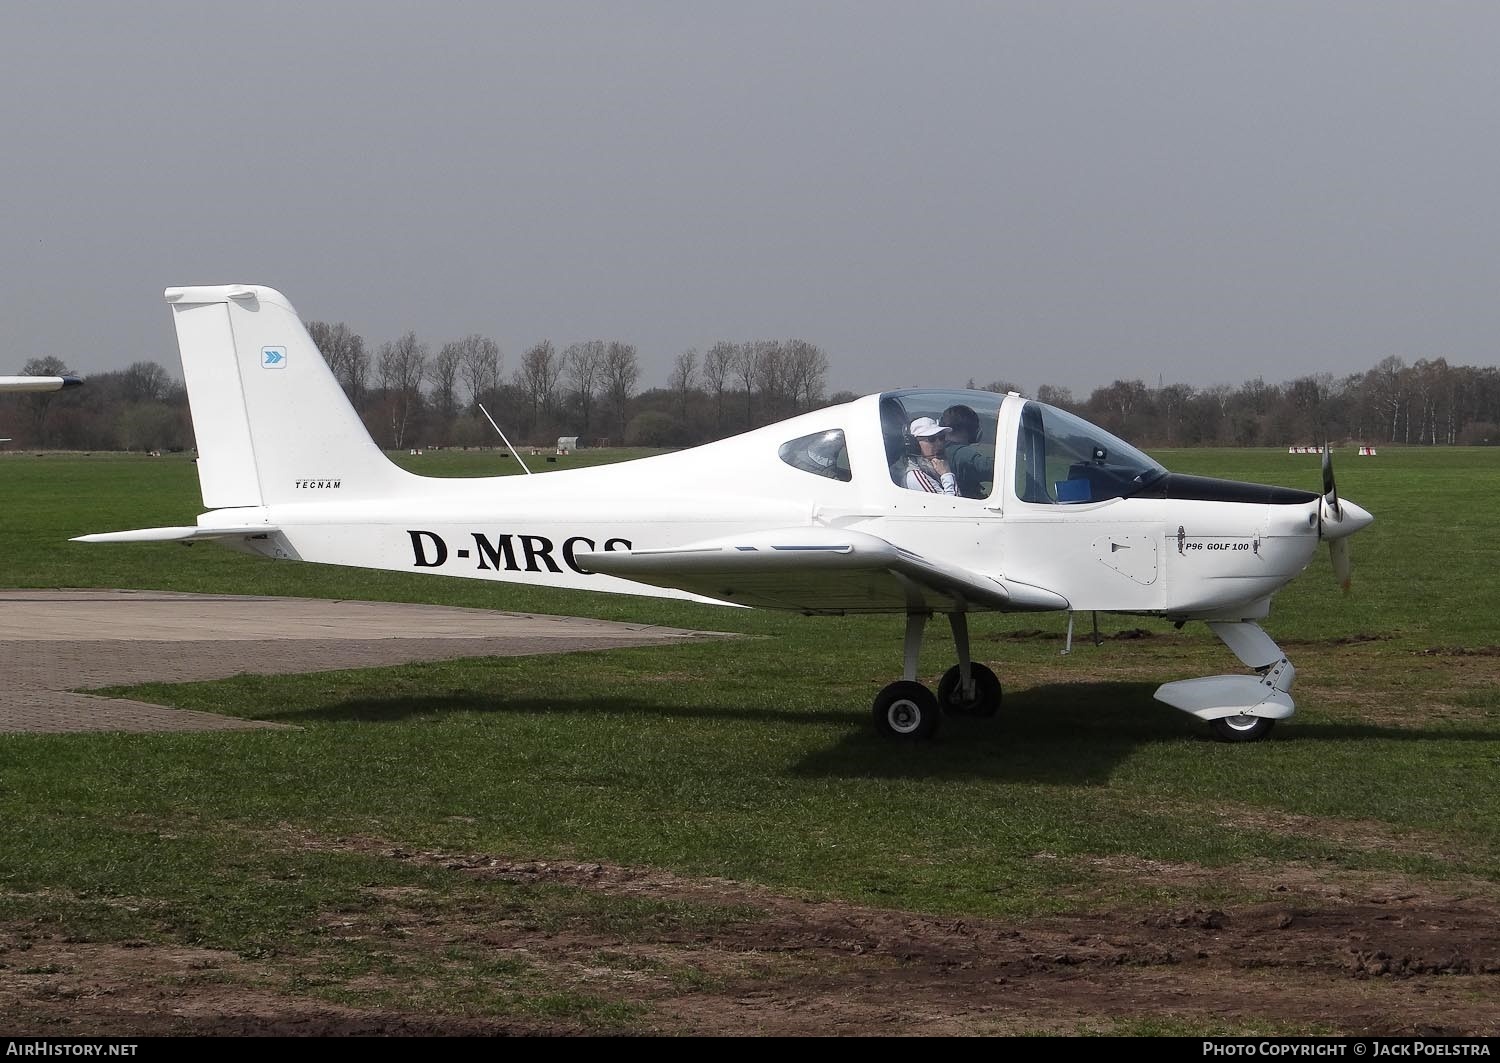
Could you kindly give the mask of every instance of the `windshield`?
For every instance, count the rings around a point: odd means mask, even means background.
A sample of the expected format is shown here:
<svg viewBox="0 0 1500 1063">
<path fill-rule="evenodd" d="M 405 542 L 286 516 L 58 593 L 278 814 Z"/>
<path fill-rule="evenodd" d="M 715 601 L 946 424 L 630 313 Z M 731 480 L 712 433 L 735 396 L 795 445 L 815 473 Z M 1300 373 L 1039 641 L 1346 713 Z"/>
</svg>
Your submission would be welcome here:
<svg viewBox="0 0 1500 1063">
<path fill-rule="evenodd" d="M 1023 501 L 1042 503 L 1075 503 L 1097 501 L 1133 495 L 1168 472 L 1164 467 L 1140 451 L 1102 429 L 1062 410 L 1033 401 L 1023 407 L 1018 443 L 1015 482 L 1016 493 Z"/>
</svg>

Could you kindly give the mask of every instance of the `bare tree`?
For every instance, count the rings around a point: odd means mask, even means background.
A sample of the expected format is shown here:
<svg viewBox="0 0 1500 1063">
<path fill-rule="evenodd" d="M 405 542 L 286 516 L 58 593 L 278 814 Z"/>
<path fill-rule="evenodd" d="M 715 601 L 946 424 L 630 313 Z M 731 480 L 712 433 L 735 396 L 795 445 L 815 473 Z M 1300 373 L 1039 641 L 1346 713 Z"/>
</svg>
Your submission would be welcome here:
<svg viewBox="0 0 1500 1063">
<path fill-rule="evenodd" d="M 573 392 L 579 404 L 583 419 L 583 433 L 587 436 L 591 427 L 591 413 L 594 397 L 598 392 L 606 358 L 606 346 L 603 340 L 594 340 L 570 345 L 564 355 L 568 376 L 573 386 Z"/>
<path fill-rule="evenodd" d="M 123 373 L 121 394 L 125 401 L 155 403 L 164 401 L 172 390 L 173 380 L 164 368 L 154 361 L 138 361 L 130 365 Z"/>
<path fill-rule="evenodd" d="M 1390 417 L 1390 442 L 1396 441 L 1403 416 L 1407 414 L 1411 389 L 1411 374 L 1403 359 L 1398 356 L 1388 356 L 1366 373 L 1366 384 L 1370 395 L 1379 408 Z"/>
<path fill-rule="evenodd" d="M 31 412 L 33 437 L 38 445 L 44 445 L 48 442 L 46 430 L 47 417 L 61 392 L 31 392 L 22 396 Z M 70 376 L 72 372 L 61 359 L 53 355 L 27 360 L 20 373 L 27 376 Z"/>
<path fill-rule="evenodd" d="M 756 343 L 746 343 L 736 346 L 733 365 L 734 372 L 744 387 L 746 404 L 746 427 L 753 425 L 753 394 L 758 366 Z"/>
<path fill-rule="evenodd" d="M 1038 387 L 1036 398 L 1039 402 L 1065 409 L 1071 408 L 1075 403 L 1070 388 L 1048 384 L 1043 384 Z"/>
<path fill-rule="evenodd" d="M 1276 397 L 1276 389 L 1267 385 L 1261 375 L 1245 381 L 1241 387 L 1240 392 L 1243 399 L 1253 412 L 1258 416 L 1265 414 Z"/>
<path fill-rule="evenodd" d="M 828 356 L 817 346 L 801 339 L 793 339 L 786 344 L 787 377 L 788 389 L 794 409 L 809 410 L 821 403 L 829 365 Z"/>
<path fill-rule="evenodd" d="M 609 398 L 618 423 L 620 439 L 624 438 L 628 415 L 628 404 L 635 391 L 639 375 L 639 368 L 636 348 L 632 345 L 612 341 L 608 345 L 605 355 L 603 371 L 605 391 Z"/>
<path fill-rule="evenodd" d="M 517 383 L 528 399 L 531 407 L 531 429 L 535 430 L 540 415 L 551 410 L 557 382 L 563 366 L 550 340 L 543 340 L 529 348 L 522 357 L 522 364 L 516 375 Z"/>
<path fill-rule="evenodd" d="M 762 418 L 768 422 L 784 415 L 787 411 L 789 394 L 787 351 L 779 341 L 770 340 L 754 342 L 755 376 L 762 398 Z"/>
<path fill-rule="evenodd" d="M 364 349 L 362 339 L 358 348 L 351 353 L 344 367 L 340 383 L 353 406 L 358 411 L 367 400 L 371 368 L 370 357 Z"/>
<path fill-rule="evenodd" d="M 703 374 L 709 389 L 714 393 L 716 401 L 716 424 L 722 431 L 724 418 L 724 398 L 730 377 L 738 360 L 738 351 L 735 344 L 725 341 L 718 341 L 712 346 L 704 357 Z"/>
<path fill-rule="evenodd" d="M 420 408 L 422 383 L 428 372 L 428 352 L 426 346 L 418 341 L 415 333 L 410 331 L 396 341 L 383 344 L 380 351 L 378 364 L 379 382 L 389 411 L 392 445 L 399 449 L 406 445 L 408 431 L 414 416 Z"/>
<path fill-rule="evenodd" d="M 1434 360 L 1420 359 L 1411 367 L 1412 389 L 1420 407 L 1417 437 L 1417 443 L 1429 442 L 1435 445 L 1438 441 L 1441 410 L 1445 403 L 1449 368 L 1444 358 Z"/>
<path fill-rule="evenodd" d="M 362 337 L 352 331 L 345 323 L 330 324 L 313 320 L 306 324 L 307 331 L 352 404 L 358 407 L 363 401 L 368 381 L 369 362 Z"/>
<path fill-rule="evenodd" d="M 46 356 L 28 360 L 20 370 L 20 375 L 27 376 L 67 376 L 74 375 L 63 360 L 55 356 Z"/>
<path fill-rule="evenodd" d="M 1325 374 L 1298 377 L 1282 388 L 1285 408 L 1282 420 L 1285 434 L 1292 438 L 1300 440 L 1322 440 L 1326 431 L 1324 407 L 1331 390 L 1331 377 Z"/>
<path fill-rule="evenodd" d="M 685 424 L 688 414 L 688 400 L 693 387 L 696 375 L 697 349 L 688 349 L 677 356 L 669 376 L 669 386 L 678 396 L 679 417 Z"/>
<path fill-rule="evenodd" d="M 459 404 L 457 391 L 462 362 L 462 351 L 456 342 L 445 343 L 433 360 L 428 374 L 432 385 L 432 400 L 438 414 L 445 426 L 455 417 Z"/>
<path fill-rule="evenodd" d="M 1145 403 L 1149 393 L 1143 381 L 1136 379 L 1128 381 L 1118 379 L 1108 386 L 1095 389 L 1088 404 L 1105 417 L 1100 418 L 1102 426 L 1121 433 L 1129 433 L 1128 422 L 1132 414 Z"/>
<path fill-rule="evenodd" d="M 460 353 L 462 377 L 469 393 L 470 408 L 476 408 L 485 401 L 499 384 L 502 360 L 500 348 L 492 339 L 476 334 L 472 334 L 455 343 Z"/>
<path fill-rule="evenodd" d="M 1208 387 L 1204 393 L 1217 411 L 1214 439 L 1219 442 L 1227 442 L 1232 435 L 1229 411 L 1234 397 L 1234 390 L 1230 385 L 1221 383 Z"/>
<path fill-rule="evenodd" d="M 1165 420 L 1166 444 L 1172 446 L 1178 435 L 1176 429 L 1183 416 L 1183 411 L 1194 395 L 1194 389 L 1191 385 L 1179 384 L 1172 384 L 1159 389 L 1158 395 L 1159 405 Z"/>
<path fill-rule="evenodd" d="M 1429 372 L 1433 374 L 1434 413 L 1432 443 L 1455 443 L 1457 431 L 1457 414 L 1460 375 L 1459 367 L 1451 367 L 1444 358 L 1440 357 L 1429 364 Z"/>
</svg>

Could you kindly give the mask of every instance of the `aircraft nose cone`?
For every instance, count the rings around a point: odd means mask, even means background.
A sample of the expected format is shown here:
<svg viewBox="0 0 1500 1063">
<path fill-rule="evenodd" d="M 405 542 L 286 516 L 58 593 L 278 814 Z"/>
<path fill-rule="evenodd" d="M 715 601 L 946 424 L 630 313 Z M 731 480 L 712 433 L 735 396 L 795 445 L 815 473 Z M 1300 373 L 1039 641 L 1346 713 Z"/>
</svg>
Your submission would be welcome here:
<svg viewBox="0 0 1500 1063">
<path fill-rule="evenodd" d="M 1352 535 L 1370 525 L 1374 520 L 1373 515 L 1363 508 L 1348 500 L 1340 499 L 1341 519 L 1335 522 L 1330 520 L 1324 522 L 1322 537 L 1329 540 L 1343 538 Z"/>
<path fill-rule="evenodd" d="M 1347 526 L 1351 526 L 1350 534 L 1359 531 L 1373 523 L 1374 518 L 1372 514 L 1358 505 L 1351 502 L 1343 502 L 1344 512 L 1344 518 L 1342 523 Z"/>
</svg>

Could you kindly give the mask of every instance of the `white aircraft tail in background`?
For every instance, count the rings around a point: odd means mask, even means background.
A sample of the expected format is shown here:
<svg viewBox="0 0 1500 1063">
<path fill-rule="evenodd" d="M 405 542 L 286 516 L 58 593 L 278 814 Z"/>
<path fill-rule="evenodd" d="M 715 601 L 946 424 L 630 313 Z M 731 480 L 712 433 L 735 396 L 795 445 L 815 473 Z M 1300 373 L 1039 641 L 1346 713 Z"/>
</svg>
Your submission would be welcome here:
<svg viewBox="0 0 1500 1063">
<path fill-rule="evenodd" d="M 82 379 L 72 376 L 0 376 L 0 392 L 51 392 L 82 385 Z"/>
<path fill-rule="evenodd" d="M 33 393 L 55 392 L 67 388 L 81 386 L 84 382 L 79 378 L 72 376 L 0 376 L 0 393 L 28 392 Z M 11 441 L 11 437 L 0 437 L 0 443 L 7 443 Z"/>
<path fill-rule="evenodd" d="M 197 441 L 205 511 L 194 525 L 82 536 L 83 542 L 214 541 L 266 557 L 799 611 L 807 614 L 892 613 L 906 616 L 903 678 L 884 687 L 871 707 L 877 730 L 894 739 L 922 739 L 934 733 L 943 713 L 989 717 L 1001 706 L 1001 684 L 991 669 L 971 660 L 967 614 L 979 611 L 1096 611 L 1205 621 L 1251 673 L 1174 681 L 1159 688 L 1157 698 L 1205 721 L 1226 741 L 1255 741 L 1294 710 L 1290 692 L 1296 670 L 1257 622 L 1268 615 L 1272 596 L 1305 568 L 1321 542 L 1329 542 L 1340 582 L 1351 573 L 1347 538 L 1371 523 L 1371 514 L 1338 495 L 1325 450 L 1322 493 L 1175 474 L 1121 439 L 1063 410 L 1013 394 L 914 388 L 872 395 L 689 450 L 629 462 L 529 476 L 464 479 L 420 477 L 398 468 L 376 447 L 288 301 L 270 287 L 234 286 L 169 288 Z M 925 622 L 936 612 L 949 617 L 957 659 L 932 691 L 917 678 Z"/>
</svg>

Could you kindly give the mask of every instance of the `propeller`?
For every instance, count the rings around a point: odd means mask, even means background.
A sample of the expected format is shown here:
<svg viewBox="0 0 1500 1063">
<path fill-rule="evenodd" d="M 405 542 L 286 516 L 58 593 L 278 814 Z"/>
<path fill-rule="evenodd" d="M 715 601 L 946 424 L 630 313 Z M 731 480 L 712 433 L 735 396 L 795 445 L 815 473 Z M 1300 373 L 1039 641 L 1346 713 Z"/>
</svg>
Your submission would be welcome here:
<svg viewBox="0 0 1500 1063">
<path fill-rule="evenodd" d="M 1336 578 L 1345 592 L 1349 591 L 1352 578 L 1352 559 L 1348 538 L 1373 520 L 1369 514 L 1353 504 L 1340 503 L 1332 466 L 1330 447 L 1325 439 L 1322 450 L 1322 472 L 1323 492 L 1319 506 L 1318 519 L 1319 537 L 1329 542 L 1331 558 Z M 1351 518 L 1346 526 L 1346 515 Z"/>
</svg>

